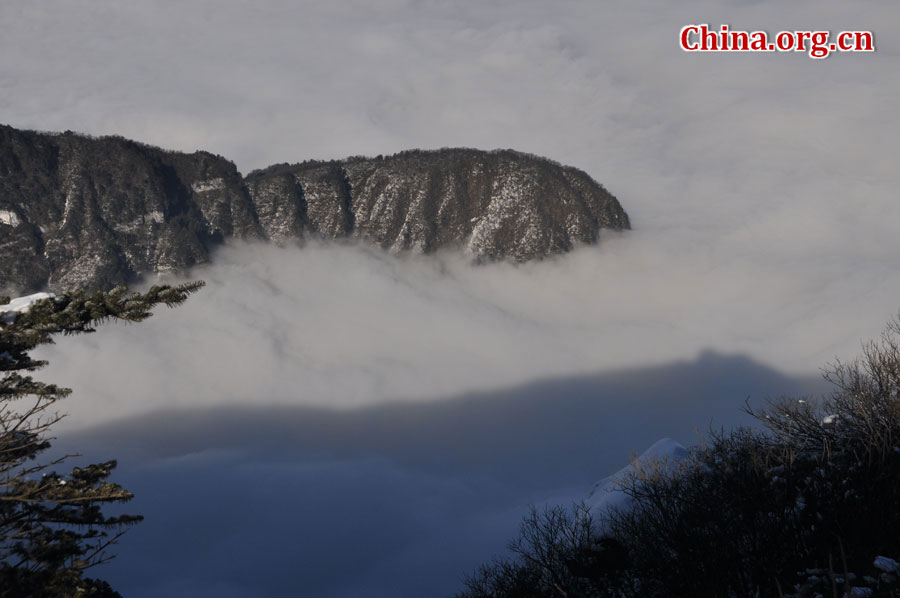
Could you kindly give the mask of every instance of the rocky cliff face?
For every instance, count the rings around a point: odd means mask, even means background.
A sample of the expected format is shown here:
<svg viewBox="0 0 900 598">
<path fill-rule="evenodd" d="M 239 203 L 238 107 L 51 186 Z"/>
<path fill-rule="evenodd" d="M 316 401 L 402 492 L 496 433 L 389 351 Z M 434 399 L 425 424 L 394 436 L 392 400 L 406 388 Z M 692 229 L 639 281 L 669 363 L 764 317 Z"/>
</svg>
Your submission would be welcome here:
<svg viewBox="0 0 900 598">
<path fill-rule="evenodd" d="M 172 271 L 208 261 L 210 247 L 229 238 L 292 241 L 316 235 L 328 238 L 358 237 L 390 250 L 413 250 L 426 253 L 448 245 L 462 248 L 478 259 L 510 259 L 522 261 L 567 251 L 577 244 L 596 242 L 600 229 L 629 229 L 629 219 L 615 198 L 583 172 L 532 156 L 511 151 L 486 152 L 468 149 L 405 152 L 392 156 L 274 166 L 242 177 L 232 162 L 205 152 L 186 154 L 166 151 L 117 137 L 91 138 L 74 134 L 46 134 L 0 126 L 0 291 L 24 292 L 47 288 L 58 291 L 79 287 L 100 288 L 129 282 L 142 273 Z"/>
</svg>

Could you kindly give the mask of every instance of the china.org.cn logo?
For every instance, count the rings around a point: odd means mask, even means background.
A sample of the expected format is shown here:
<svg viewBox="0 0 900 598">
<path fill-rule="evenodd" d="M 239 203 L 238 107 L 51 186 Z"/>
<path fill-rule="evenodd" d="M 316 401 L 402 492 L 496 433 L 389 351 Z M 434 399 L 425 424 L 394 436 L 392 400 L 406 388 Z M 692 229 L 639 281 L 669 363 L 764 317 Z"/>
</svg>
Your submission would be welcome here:
<svg viewBox="0 0 900 598">
<path fill-rule="evenodd" d="M 732 29 L 726 24 L 722 24 L 718 29 L 711 28 L 708 24 L 692 24 L 681 28 L 679 39 L 681 49 L 688 52 L 806 52 L 811 58 L 823 59 L 835 52 L 875 52 L 874 35 L 872 31 L 841 31 L 833 35 L 829 30 L 803 30 L 781 31 L 771 38 L 766 31 L 760 30 L 751 31 Z"/>
</svg>

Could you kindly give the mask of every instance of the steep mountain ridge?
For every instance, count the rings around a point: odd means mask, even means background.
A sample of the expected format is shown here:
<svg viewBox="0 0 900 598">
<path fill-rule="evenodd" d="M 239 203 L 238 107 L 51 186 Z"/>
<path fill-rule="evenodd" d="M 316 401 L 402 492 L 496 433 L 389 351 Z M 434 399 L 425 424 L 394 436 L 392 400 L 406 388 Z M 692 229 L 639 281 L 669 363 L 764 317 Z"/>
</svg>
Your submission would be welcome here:
<svg viewBox="0 0 900 598">
<path fill-rule="evenodd" d="M 231 161 L 208 152 L 178 153 L 117 137 L 94 138 L 73 133 L 49 134 L 0 126 L 0 288 L 18 292 L 47 288 L 57 291 L 80 287 L 97 288 L 126 283 L 141 274 L 176 270 L 209 261 L 209 248 L 230 238 L 294 242 L 315 235 L 331 239 L 357 237 L 392 251 L 412 250 L 426 253 L 448 246 L 461 247 L 477 259 L 529 260 L 571 250 L 576 244 L 597 242 L 600 229 L 628 230 L 630 220 L 615 197 L 581 171 L 538 157 L 509 150 L 483 151 L 470 149 L 412 150 L 391 156 L 277 165 L 242 176 Z"/>
</svg>

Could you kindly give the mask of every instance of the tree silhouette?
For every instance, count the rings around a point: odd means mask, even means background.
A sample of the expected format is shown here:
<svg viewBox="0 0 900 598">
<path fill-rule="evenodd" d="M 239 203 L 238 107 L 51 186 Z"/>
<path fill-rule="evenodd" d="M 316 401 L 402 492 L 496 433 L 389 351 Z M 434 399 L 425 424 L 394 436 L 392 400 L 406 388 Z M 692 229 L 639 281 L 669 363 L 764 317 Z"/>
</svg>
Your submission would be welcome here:
<svg viewBox="0 0 900 598">
<path fill-rule="evenodd" d="M 0 432 L 0 597 L 106 597 L 119 596 L 106 582 L 85 577 L 85 570 L 112 558 L 108 550 L 129 526 L 143 519 L 138 515 L 107 516 L 101 509 L 106 504 L 131 500 L 133 494 L 108 479 L 117 462 L 113 460 L 73 469 L 65 475 L 52 470 L 74 455 L 66 455 L 42 462 L 37 457 L 51 447 L 50 428 L 64 416 L 52 410 L 59 400 L 69 395 L 71 390 L 35 380 L 28 374 L 46 365 L 46 361 L 34 360 L 29 353 L 39 345 L 53 343 L 53 335 L 94 332 L 94 326 L 112 318 L 136 323 L 150 316 L 152 308 L 161 303 L 171 307 L 179 304 L 203 285 L 202 281 L 179 286 L 155 286 L 145 293 L 130 293 L 123 287 L 97 293 L 74 292 L 38 300 L 21 314 L 3 308 L 10 300 L 0 297 Z"/>
</svg>

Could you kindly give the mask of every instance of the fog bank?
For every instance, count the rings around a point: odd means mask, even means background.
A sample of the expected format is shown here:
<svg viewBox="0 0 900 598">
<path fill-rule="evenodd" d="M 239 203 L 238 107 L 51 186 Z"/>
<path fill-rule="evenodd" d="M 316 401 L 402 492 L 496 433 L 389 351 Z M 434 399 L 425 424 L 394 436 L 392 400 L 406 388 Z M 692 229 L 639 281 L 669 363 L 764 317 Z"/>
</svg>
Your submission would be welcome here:
<svg viewBox="0 0 900 598">
<path fill-rule="evenodd" d="M 278 405 L 346 409 L 403 401 L 429 401 L 476 390 L 494 390 L 547 377 L 592 374 L 693 359 L 704 351 L 745 355 L 785 373 L 814 374 L 835 357 L 850 358 L 857 354 L 862 340 L 876 336 L 898 307 L 900 280 L 887 260 L 852 265 L 828 259 L 788 257 L 765 265 L 739 255 L 710 254 L 691 245 L 671 250 L 672 240 L 644 231 L 607 236 L 597 247 L 584 247 L 567 256 L 526 265 L 496 264 L 473 266 L 458 254 L 395 256 L 359 245 L 309 244 L 304 248 L 251 245 L 227 246 L 214 255 L 214 265 L 193 270 L 187 278 L 204 279 L 208 285 L 177 310 L 162 309 L 141 325 L 107 324 L 94 334 L 60 339 L 58 344 L 38 352 L 52 364 L 41 374 L 78 392 L 65 406 L 71 415 L 64 424 L 78 427 L 163 408 Z"/>
</svg>

